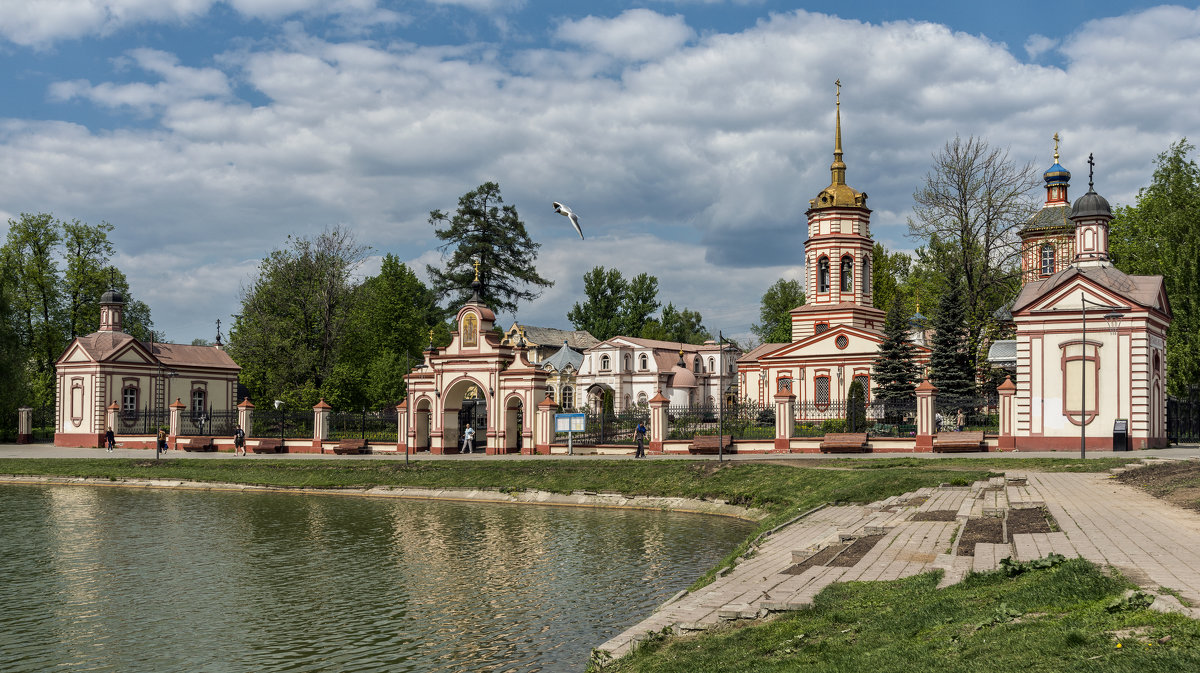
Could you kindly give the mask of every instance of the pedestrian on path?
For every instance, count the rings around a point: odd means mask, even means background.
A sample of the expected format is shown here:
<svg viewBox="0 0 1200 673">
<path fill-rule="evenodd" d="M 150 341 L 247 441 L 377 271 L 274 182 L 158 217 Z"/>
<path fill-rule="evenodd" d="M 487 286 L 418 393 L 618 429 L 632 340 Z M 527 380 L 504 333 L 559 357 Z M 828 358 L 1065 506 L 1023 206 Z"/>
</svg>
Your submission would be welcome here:
<svg viewBox="0 0 1200 673">
<path fill-rule="evenodd" d="M 634 458 L 645 458 L 645 453 L 644 445 L 645 443 L 645 437 L 647 430 L 643 422 L 639 422 L 635 432 L 637 441 L 637 447 Z"/>
<path fill-rule="evenodd" d="M 965 415 L 964 410 L 960 407 L 957 412 L 956 423 L 957 427 L 957 431 L 962 432 L 965 427 Z"/>
<path fill-rule="evenodd" d="M 111 427 L 107 427 L 105 435 L 106 441 L 106 448 L 107 452 L 113 452 L 115 445 L 115 439 L 113 430 Z"/>
<path fill-rule="evenodd" d="M 246 456 L 245 445 L 245 432 L 238 424 L 235 427 L 234 439 L 235 449 L 235 456 Z"/>
<path fill-rule="evenodd" d="M 156 460 L 160 452 L 164 452 L 168 449 L 167 434 L 166 429 L 160 426 L 156 436 Z"/>
<path fill-rule="evenodd" d="M 464 431 L 462 447 L 459 453 L 473 453 L 474 447 L 473 441 L 474 441 L 475 432 L 472 426 L 468 425 Z"/>
</svg>

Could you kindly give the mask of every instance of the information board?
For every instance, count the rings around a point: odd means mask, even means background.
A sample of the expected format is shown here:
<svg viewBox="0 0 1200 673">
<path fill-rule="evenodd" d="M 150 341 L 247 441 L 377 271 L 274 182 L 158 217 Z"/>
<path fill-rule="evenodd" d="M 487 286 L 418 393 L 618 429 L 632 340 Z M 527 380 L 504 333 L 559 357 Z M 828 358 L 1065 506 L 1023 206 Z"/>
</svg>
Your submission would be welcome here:
<svg viewBox="0 0 1200 673">
<path fill-rule="evenodd" d="M 586 416 L 582 413 L 570 413 L 566 414 L 555 414 L 555 432 L 584 432 L 586 427 Z"/>
</svg>

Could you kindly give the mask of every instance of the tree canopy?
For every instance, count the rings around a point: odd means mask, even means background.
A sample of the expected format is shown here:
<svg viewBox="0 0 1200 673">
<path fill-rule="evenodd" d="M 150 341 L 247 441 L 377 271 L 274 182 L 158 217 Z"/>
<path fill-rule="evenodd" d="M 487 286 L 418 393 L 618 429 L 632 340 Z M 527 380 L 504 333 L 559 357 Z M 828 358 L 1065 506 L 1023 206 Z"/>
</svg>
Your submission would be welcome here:
<svg viewBox="0 0 1200 673">
<path fill-rule="evenodd" d="M 807 298 L 799 281 L 781 278 L 771 285 L 761 297 L 760 306 L 760 323 L 752 325 L 751 330 L 764 343 L 790 343 L 792 334 L 792 328 L 790 311 L 805 304 Z"/>
<path fill-rule="evenodd" d="M 1172 395 L 1186 396 L 1189 384 L 1200 384 L 1200 169 L 1188 156 L 1194 148 L 1184 137 L 1158 156 L 1151 184 L 1139 191 L 1135 205 L 1118 207 L 1110 226 L 1110 251 L 1114 264 L 1126 273 L 1144 275 L 1162 275 L 1173 314 L 1173 321 L 1167 336 L 1167 389 Z"/>
<path fill-rule="evenodd" d="M 872 262 L 872 297 L 873 305 L 886 313 L 897 298 L 906 301 L 912 264 L 912 259 L 908 254 L 901 252 L 889 252 L 881 243 L 877 242 L 873 245 Z"/>
<path fill-rule="evenodd" d="M 479 260 L 480 297 L 494 311 L 516 314 L 519 302 L 535 299 L 543 288 L 551 287 L 553 282 L 538 275 L 534 265 L 540 244 L 532 241 L 514 206 L 504 204 L 498 183 L 488 182 L 460 197 L 457 209 L 452 216 L 438 210 L 431 211 L 429 219 L 438 239 L 445 242 L 440 248 L 444 252 L 453 249 L 443 265 L 428 265 L 427 270 L 435 293 L 447 300 L 447 306 L 458 306 L 469 299 L 475 274 L 474 260 Z"/>
</svg>

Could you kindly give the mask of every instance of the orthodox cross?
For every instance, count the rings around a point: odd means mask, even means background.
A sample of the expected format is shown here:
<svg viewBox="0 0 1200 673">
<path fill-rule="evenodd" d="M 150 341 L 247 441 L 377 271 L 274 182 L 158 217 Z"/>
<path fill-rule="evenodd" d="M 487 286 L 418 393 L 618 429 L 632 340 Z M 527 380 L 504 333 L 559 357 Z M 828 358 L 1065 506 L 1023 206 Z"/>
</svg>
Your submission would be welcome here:
<svg viewBox="0 0 1200 673">
<path fill-rule="evenodd" d="M 475 270 L 475 276 L 474 281 L 477 282 L 479 281 L 479 268 L 481 263 L 479 258 L 474 258 L 472 262 Z"/>
<path fill-rule="evenodd" d="M 837 88 L 836 95 L 836 104 L 840 106 L 840 89 L 841 87 L 840 78 L 834 82 Z"/>
<path fill-rule="evenodd" d="M 1059 159 L 1059 140 L 1060 142 L 1059 134 L 1056 132 L 1053 137 L 1055 143 L 1054 154 L 1055 163 L 1058 163 Z"/>
<path fill-rule="evenodd" d="M 115 289 L 115 271 L 116 271 L 115 267 L 110 267 L 110 288 Z"/>
<path fill-rule="evenodd" d="M 434 330 L 430 328 L 428 336 L 430 349 L 433 345 L 434 334 Z"/>
<path fill-rule="evenodd" d="M 1094 162 L 1093 153 L 1089 153 L 1088 161 L 1089 167 L 1089 191 L 1094 191 L 1093 181 L 1094 167 Z"/>
<path fill-rule="evenodd" d="M 216 335 L 216 345 L 221 345 L 221 330 L 220 328 L 221 322 L 219 318 L 216 321 L 217 332 Z"/>
</svg>

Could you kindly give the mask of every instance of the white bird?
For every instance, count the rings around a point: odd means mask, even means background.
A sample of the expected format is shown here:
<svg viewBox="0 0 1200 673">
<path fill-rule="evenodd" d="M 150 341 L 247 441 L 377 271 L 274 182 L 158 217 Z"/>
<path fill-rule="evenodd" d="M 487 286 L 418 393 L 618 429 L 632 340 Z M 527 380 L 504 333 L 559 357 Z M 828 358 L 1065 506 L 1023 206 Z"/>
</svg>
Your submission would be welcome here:
<svg viewBox="0 0 1200 673">
<path fill-rule="evenodd" d="M 552 203 L 556 212 L 564 216 L 569 218 L 575 229 L 583 241 L 585 239 L 580 226 L 578 216 L 571 211 L 567 206 L 557 202 Z"/>
<path fill-rule="evenodd" d="M 284 403 L 280 400 L 275 400 L 274 403 L 274 408 L 278 410 L 279 409 L 280 409 L 283 404 Z"/>
</svg>

